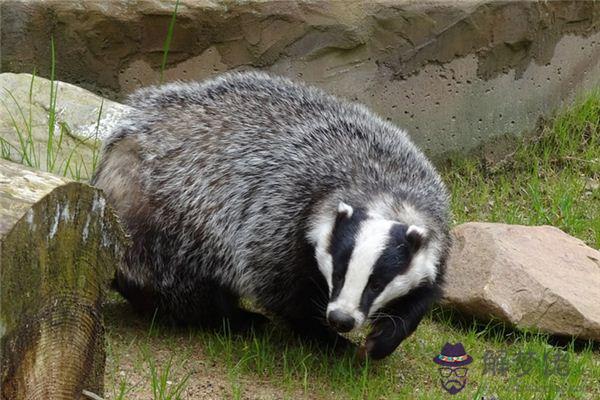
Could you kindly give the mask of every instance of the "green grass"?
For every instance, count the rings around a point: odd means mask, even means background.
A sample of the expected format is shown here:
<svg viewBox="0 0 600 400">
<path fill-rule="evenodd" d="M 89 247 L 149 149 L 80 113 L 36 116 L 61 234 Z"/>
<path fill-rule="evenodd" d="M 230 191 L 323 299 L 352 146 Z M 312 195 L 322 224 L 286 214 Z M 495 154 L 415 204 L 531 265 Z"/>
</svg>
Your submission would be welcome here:
<svg viewBox="0 0 600 400">
<path fill-rule="evenodd" d="M 469 382 L 465 390 L 452 398 L 463 399 L 479 399 L 482 395 L 511 399 L 596 399 L 600 394 L 597 383 L 600 376 L 600 355 L 590 344 L 566 343 L 563 347 L 551 345 L 552 339 L 545 335 L 510 330 L 499 323 L 481 324 L 475 321 L 463 321 L 442 310 L 435 310 L 421 325 L 416 334 L 405 341 L 394 355 L 382 362 L 360 363 L 351 352 L 340 355 L 328 353 L 295 339 L 285 327 L 272 325 L 259 332 L 241 336 L 224 333 L 211 333 L 163 328 L 150 339 L 134 329 L 120 336 L 116 334 L 122 327 L 111 328 L 116 321 L 109 322 L 109 342 L 118 343 L 125 337 L 135 336 L 136 345 L 123 351 L 143 360 L 147 356 L 149 346 L 158 354 L 155 363 L 164 363 L 166 371 L 174 356 L 185 367 L 172 378 L 172 386 L 180 387 L 184 398 L 187 385 L 204 380 L 223 383 L 221 394 L 227 398 L 259 397 L 266 392 L 276 398 L 345 399 L 442 399 L 450 397 L 439 386 L 436 365 L 431 361 L 446 341 L 463 343 L 474 361 L 469 367 Z M 526 375 L 519 378 L 517 364 L 513 363 L 505 375 L 485 373 L 485 352 L 506 350 L 512 357 L 530 352 L 535 356 Z M 157 374 L 143 362 L 138 362 L 135 368 L 138 374 L 135 379 L 115 381 L 113 390 L 126 392 L 125 398 L 141 399 L 149 386 L 154 388 Z M 552 364 L 544 364 L 543 359 L 545 355 L 568 357 L 567 368 L 559 373 L 545 370 Z M 113 360 L 109 355 L 109 365 L 119 366 L 119 360 Z M 138 385 L 130 390 L 127 384 Z"/>
<path fill-rule="evenodd" d="M 177 400 L 181 399 L 181 393 L 186 385 L 189 375 L 175 382 L 175 384 L 171 381 L 173 372 L 174 363 L 173 358 L 175 356 L 170 356 L 161 366 L 147 350 L 143 351 L 143 352 L 147 367 L 150 373 L 152 392 L 152 398 L 156 400 Z"/>
<path fill-rule="evenodd" d="M 439 309 L 423 322 L 417 334 L 407 340 L 393 356 L 384 362 L 360 363 L 351 352 L 340 356 L 324 354 L 320 350 L 290 339 L 291 334 L 281 327 L 268 329 L 265 333 L 251 335 L 247 337 L 233 337 L 202 333 L 198 338 L 203 344 L 208 358 L 216 363 L 224 363 L 227 370 L 234 369 L 239 376 L 271 382 L 282 387 L 290 398 L 296 398 L 298 391 L 306 398 L 372 399 L 389 398 L 443 398 L 449 395 L 439 388 L 437 380 L 437 369 L 432 360 L 446 341 L 463 343 L 475 360 L 469 371 L 471 379 L 466 391 L 452 398 L 477 398 L 484 394 L 494 394 L 502 398 L 536 398 L 551 399 L 558 398 L 553 394 L 561 392 L 561 398 L 585 398 L 594 391 L 600 397 L 592 377 L 600 378 L 600 367 L 590 346 L 574 351 L 574 343 L 568 343 L 564 350 L 548 345 L 548 336 L 509 331 L 501 323 L 482 325 L 473 321 L 458 325 Z M 483 357 L 487 351 L 507 350 L 513 354 L 532 352 L 539 359 L 526 376 L 520 378 L 510 371 L 506 376 L 483 374 L 484 368 Z M 543 359 L 545 352 L 551 355 L 562 354 L 570 359 L 566 376 L 546 374 Z"/>
<path fill-rule="evenodd" d="M 172 38 L 176 21 L 177 12 L 179 4 L 179 0 L 176 0 L 174 8 L 168 28 L 163 48 L 163 56 L 160 70 L 159 83 L 162 84 L 163 82 L 163 76 L 167 61 Z"/>
</svg>

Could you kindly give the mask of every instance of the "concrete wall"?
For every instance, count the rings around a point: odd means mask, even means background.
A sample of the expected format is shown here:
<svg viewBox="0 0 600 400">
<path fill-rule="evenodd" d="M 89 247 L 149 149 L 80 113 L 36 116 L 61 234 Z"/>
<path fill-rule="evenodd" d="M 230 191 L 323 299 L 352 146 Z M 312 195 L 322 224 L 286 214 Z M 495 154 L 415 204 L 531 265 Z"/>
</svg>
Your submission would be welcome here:
<svg viewBox="0 0 600 400">
<path fill-rule="evenodd" d="M 242 2 L 181 0 L 164 80 L 201 79 L 229 70 L 259 68 L 309 82 L 341 96 L 367 104 L 381 115 L 405 128 L 430 155 L 471 151 L 486 143 L 487 155 L 499 150 L 489 141 L 501 136 L 517 136 L 534 129 L 540 117 L 546 116 L 580 92 L 600 86 L 600 1 L 560 2 L 442 1 L 438 2 L 374 1 Z M 1 4 L 2 51 L 1 66 L 3 71 L 30 72 L 35 65 L 42 76 L 49 75 L 51 34 L 55 38 L 57 57 L 57 79 L 80 85 L 117 100 L 138 87 L 158 82 L 164 40 L 174 5 L 173 1 L 87 1 L 79 3 L 65 0 L 48 2 L 7 0 Z"/>
</svg>

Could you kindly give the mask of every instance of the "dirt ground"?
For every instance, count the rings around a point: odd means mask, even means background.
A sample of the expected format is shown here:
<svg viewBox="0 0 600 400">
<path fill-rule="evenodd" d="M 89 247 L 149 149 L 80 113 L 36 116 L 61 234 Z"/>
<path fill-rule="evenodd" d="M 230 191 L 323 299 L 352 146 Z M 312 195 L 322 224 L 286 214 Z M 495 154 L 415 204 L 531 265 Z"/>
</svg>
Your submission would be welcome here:
<svg viewBox="0 0 600 400">
<path fill-rule="evenodd" d="M 171 364 L 170 372 L 165 382 L 167 391 L 172 390 L 187 377 L 184 388 L 180 393 L 181 399 L 212 399 L 235 398 L 251 400 L 264 399 L 302 398 L 305 394 L 285 392 L 281 389 L 273 386 L 270 382 L 236 376 L 232 377 L 230 372 L 224 366 L 208 360 L 201 343 L 192 336 L 189 331 L 177 331 L 161 332 L 161 327 L 154 328 L 151 320 L 146 319 L 136 314 L 124 300 L 119 299 L 110 301 L 105 307 L 105 319 L 107 343 L 107 359 L 105 377 L 105 399 L 118 399 L 143 400 L 164 398 L 153 394 L 152 371 L 151 363 L 155 365 L 157 370 L 163 371 Z M 125 396 L 119 397 L 120 385 L 125 385 Z"/>
</svg>

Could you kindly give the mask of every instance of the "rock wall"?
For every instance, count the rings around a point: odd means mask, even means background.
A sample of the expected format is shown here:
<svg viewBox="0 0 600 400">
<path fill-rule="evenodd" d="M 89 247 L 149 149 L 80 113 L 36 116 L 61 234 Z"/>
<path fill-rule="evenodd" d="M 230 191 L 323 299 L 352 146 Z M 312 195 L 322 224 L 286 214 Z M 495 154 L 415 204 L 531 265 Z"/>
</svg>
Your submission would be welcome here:
<svg viewBox="0 0 600 400">
<path fill-rule="evenodd" d="M 296 1 L 246 2 L 181 0 L 164 80 L 205 78 L 228 70 L 258 68 L 310 82 L 338 95 L 367 104 L 384 117 L 406 128 L 419 144 L 431 155 L 468 151 L 482 147 L 488 154 L 498 151 L 499 137 L 513 137 L 532 130 L 538 121 L 577 94 L 600 86 L 600 3 L 589 1 L 516 2 L 484 1 L 442 1 L 438 2 L 390 1 Z M 35 65 L 39 74 L 49 76 L 51 34 L 56 39 L 57 79 L 80 85 L 119 100 L 137 87 L 158 82 L 164 42 L 175 1 L 143 0 L 129 1 L 88 0 L 84 2 L 57 0 L 50 2 L 4 0 L 1 6 L 2 47 L 1 66 L 3 71 L 30 72 Z"/>
</svg>

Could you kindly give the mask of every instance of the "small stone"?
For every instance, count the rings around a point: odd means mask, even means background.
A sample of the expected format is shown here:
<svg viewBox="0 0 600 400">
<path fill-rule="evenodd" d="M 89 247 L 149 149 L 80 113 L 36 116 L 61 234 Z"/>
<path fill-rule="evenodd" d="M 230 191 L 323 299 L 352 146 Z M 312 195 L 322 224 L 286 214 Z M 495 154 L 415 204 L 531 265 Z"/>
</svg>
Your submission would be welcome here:
<svg viewBox="0 0 600 400">
<path fill-rule="evenodd" d="M 600 187 L 600 182 L 592 180 L 588 180 L 585 185 L 585 189 L 589 191 L 593 191 L 599 189 Z"/>
</svg>

